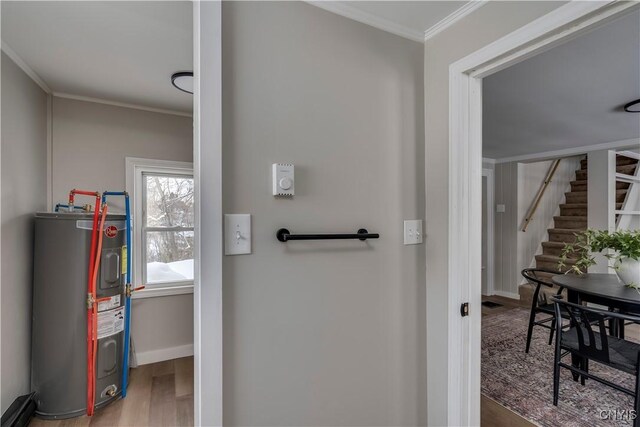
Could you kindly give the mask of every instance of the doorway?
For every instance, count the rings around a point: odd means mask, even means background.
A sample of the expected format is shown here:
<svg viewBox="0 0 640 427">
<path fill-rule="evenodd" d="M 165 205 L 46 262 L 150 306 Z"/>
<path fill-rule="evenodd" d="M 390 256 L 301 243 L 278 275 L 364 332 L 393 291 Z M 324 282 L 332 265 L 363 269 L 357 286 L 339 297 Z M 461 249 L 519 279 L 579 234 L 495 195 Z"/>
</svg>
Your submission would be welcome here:
<svg viewBox="0 0 640 427">
<path fill-rule="evenodd" d="M 449 136 L 450 148 L 449 165 L 449 254 L 457 254 L 455 266 L 450 265 L 448 272 L 449 293 L 448 298 L 448 374 L 449 382 L 448 423 L 452 425 L 480 425 L 480 361 L 481 313 L 479 309 L 481 302 L 482 234 L 481 230 L 482 204 L 482 78 L 552 47 L 609 20 L 617 17 L 636 5 L 619 3 L 578 4 L 574 2 L 566 5 L 451 65 L 449 72 L 450 129 Z M 460 305 L 467 302 L 471 308 L 469 316 L 461 317 Z M 464 165 L 468 167 L 458 168 L 454 165 Z"/>
</svg>

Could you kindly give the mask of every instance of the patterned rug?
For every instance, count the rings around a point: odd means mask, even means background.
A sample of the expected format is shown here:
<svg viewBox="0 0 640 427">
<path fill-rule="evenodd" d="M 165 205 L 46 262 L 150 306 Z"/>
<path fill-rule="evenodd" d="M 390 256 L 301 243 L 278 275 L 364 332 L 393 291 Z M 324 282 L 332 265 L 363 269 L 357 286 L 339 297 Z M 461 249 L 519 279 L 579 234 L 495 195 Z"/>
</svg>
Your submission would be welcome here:
<svg viewBox="0 0 640 427">
<path fill-rule="evenodd" d="M 633 425 L 628 419 L 628 411 L 633 409 L 633 399 L 625 394 L 592 380 L 587 380 L 585 387 L 573 381 L 571 374 L 567 369 L 561 369 L 559 402 L 557 407 L 553 406 L 553 367 L 554 345 L 547 345 L 549 330 L 539 327 L 534 328 L 533 336 L 529 354 L 524 353 L 529 313 L 529 309 L 517 308 L 494 315 L 482 317 L 482 393 L 537 425 L 547 427 L 567 427 L 614 426 Z M 589 371 L 633 391 L 635 380 L 631 375 L 591 362 Z M 627 333 L 627 338 L 640 342 L 640 333 L 635 329 Z"/>
</svg>

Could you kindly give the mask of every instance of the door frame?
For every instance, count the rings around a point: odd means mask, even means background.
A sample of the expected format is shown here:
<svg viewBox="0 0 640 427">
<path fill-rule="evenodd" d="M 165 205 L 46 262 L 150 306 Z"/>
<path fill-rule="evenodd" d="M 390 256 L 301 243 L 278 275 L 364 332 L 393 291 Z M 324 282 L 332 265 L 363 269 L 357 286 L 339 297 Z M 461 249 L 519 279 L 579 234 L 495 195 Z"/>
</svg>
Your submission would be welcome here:
<svg viewBox="0 0 640 427">
<path fill-rule="evenodd" d="M 452 64 L 449 70 L 449 235 L 448 258 L 457 262 L 449 262 L 448 275 L 448 364 L 447 419 L 449 425 L 467 426 L 480 425 L 481 295 L 481 184 L 482 162 L 482 79 L 492 74 L 551 48 L 613 19 L 633 8 L 639 7 L 638 3 L 614 1 L 594 2 L 572 1 Z M 469 316 L 461 318 L 460 307 L 466 301 L 470 305 Z"/>
<path fill-rule="evenodd" d="M 487 291 L 487 295 L 491 296 L 495 294 L 494 284 L 495 280 L 495 254 L 494 250 L 495 216 L 495 198 L 494 194 L 495 188 L 494 169 L 484 168 L 482 171 L 482 177 L 487 177 L 487 204 L 485 213 L 487 220 L 487 259 L 486 263 Z"/>
<path fill-rule="evenodd" d="M 194 85 L 194 101 L 193 108 L 194 130 L 195 236 L 194 295 L 194 425 L 219 426 L 223 425 L 222 384 L 222 280 L 223 241 L 222 233 L 222 54 L 221 1 L 195 1 L 193 3 Z"/>
</svg>

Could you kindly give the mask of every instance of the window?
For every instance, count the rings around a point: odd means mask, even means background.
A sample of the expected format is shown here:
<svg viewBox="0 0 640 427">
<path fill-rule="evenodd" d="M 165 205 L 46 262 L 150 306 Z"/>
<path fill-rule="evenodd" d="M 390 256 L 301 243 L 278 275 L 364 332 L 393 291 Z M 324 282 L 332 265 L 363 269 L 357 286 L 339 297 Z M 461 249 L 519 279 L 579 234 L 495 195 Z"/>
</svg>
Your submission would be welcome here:
<svg viewBox="0 0 640 427">
<path fill-rule="evenodd" d="M 161 296 L 193 292 L 194 262 L 194 185 L 192 164 L 188 163 L 131 158 L 127 158 L 127 189 L 130 195 L 132 205 L 133 225 L 133 282 L 136 287 L 143 283 L 147 288 L 133 295 L 139 297 Z"/>
</svg>

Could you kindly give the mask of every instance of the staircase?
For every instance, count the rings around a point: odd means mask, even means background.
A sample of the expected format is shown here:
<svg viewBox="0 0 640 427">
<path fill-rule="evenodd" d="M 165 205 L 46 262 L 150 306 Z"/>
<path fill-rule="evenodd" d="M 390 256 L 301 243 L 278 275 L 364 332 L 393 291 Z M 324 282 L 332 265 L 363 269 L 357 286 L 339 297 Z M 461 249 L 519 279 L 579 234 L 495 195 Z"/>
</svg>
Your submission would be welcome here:
<svg viewBox="0 0 640 427">
<path fill-rule="evenodd" d="M 571 243 L 575 241 L 575 233 L 587 229 L 587 186 L 588 180 L 587 159 L 582 159 L 581 168 L 575 172 L 575 180 L 571 182 L 571 191 L 565 194 L 565 203 L 560 205 L 560 216 L 554 216 L 554 227 L 548 230 L 548 240 L 542 243 L 542 254 L 535 257 L 536 263 L 536 268 L 546 269 L 551 271 L 566 272 L 574 262 L 570 259 L 566 260 L 567 267 L 559 269 L 558 265 L 561 253 L 565 243 Z M 633 175 L 638 164 L 638 160 L 622 156 L 618 156 L 616 160 L 616 172 Z M 616 182 L 616 209 L 621 209 L 630 184 L 623 182 Z M 519 285 L 521 303 L 530 304 L 532 295 L 532 288 L 528 285 Z M 537 275 L 544 280 L 551 282 L 550 277 L 558 273 L 540 273 Z M 544 289 L 546 293 L 552 294 L 556 293 L 557 289 Z"/>
</svg>

